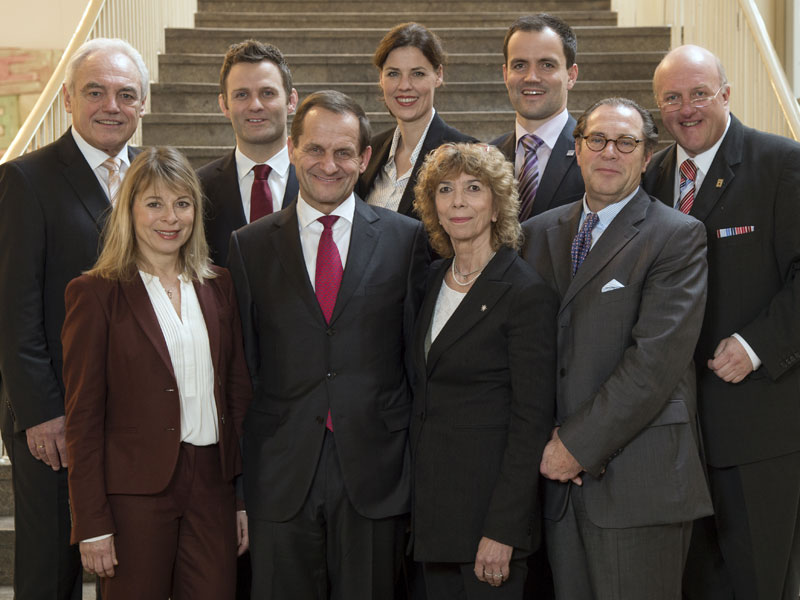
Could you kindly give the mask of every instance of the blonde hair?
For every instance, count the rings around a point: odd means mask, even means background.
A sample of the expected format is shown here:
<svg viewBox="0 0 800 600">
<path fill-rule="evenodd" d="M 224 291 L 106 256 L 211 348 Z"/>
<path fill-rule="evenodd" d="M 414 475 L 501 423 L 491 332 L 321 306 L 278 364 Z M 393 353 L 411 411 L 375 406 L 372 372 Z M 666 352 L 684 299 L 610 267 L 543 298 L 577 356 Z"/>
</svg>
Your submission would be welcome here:
<svg viewBox="0 0 800 600">
<path fill-rule="evenodd" d="M 123 180 L 115 206 L 103 229 L 103 248 L 95 265 L 87 274 L 111 280 L 131 280 L 143 262 L 138 250 L 132 212 L 136 196 L 154 184 L 162 184 L 173 190 L 187 193 L 193 200 L 195 212 L 193 226 L 189 238 L 179 251 L 180 268 L 186 277 L 198 281 L 215 277 L 210 265 L 203 221 L 204 200 L 199 180 L 188 161 L 177 149 L 169 147 L 152 147 L 141 151 L 131 164 Z"/>
<path fill-rule="evenodd" d="M 491 224 L 491 245 L 496 252 L 502 245 L 517 250 L 521 247 L 521 227 L 518 220 L 519 206 L 518 191 L 511 163 L 507 161 L 502 153 L 493 146 L 477 143 L 446 143 L 429 154 L 420 170 L 415 190 L 414 207 L 426 228 L 432 248 L 442 257 L 453 257 L 454 251 L 450 238 L 440 223 L 435 204 L 436 189 L 440 182 L 451 174 L 465 173 L 475 177 L 491 189 L 494 208 L 497 212 L 497 221 Z"/>
</svg>

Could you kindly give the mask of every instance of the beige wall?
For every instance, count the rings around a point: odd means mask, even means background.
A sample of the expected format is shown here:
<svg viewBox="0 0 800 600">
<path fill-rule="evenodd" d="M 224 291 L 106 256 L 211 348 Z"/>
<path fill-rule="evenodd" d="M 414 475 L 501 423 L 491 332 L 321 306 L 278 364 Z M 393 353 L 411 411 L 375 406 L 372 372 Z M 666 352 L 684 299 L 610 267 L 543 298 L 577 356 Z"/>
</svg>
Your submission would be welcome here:
<svg viewBox="0 0 800 600">
<path fill-rule="evenodd" d="M 0 0 L 0 38 L 2 47 L 16 48 L 57 49 L 64 51 L 86 7 L 87 0 Z M 30 25 L 36 23 L 35 27 Z"/>
</svg>

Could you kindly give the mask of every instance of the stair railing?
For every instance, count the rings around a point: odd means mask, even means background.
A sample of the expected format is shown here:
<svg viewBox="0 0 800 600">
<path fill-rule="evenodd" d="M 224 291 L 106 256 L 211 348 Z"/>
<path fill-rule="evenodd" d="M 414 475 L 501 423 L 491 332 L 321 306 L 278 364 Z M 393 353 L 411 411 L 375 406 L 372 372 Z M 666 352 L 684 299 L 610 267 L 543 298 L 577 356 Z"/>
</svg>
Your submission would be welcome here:
<svg viewBox="0 0 800 600">
<path fill-rule="evenodd" d="M 67 47 L 46 86 L 6 152 L 0 159 L 0 164 L 52 142 L 63 134 L 71 123 L 70 115 L 64 109 L 62 87 L 68 62 L 78 48 L 87 40 L 102 37 L 121 38 L 126 40 L 141 53 L 153 79 L 157 79 L 158 54 L 164 52 L 164 28 L 169 27 L 192 27 L 198 0 L 88 0 L 84 13 Z M 141 125 L 131 140 L 136 145 L 141 144 Z M 150 100 L 148 96 L 145 110 L 149 110 Z"/>
<path fill-rule="evenodd" d="M 800 140 L 800 108 L 792 92 L 759 10 L 753 0 L 612 0 L 612 8 L 618 12 L 620 24 L 626 26 L 663 25 L 672 26 L 672 48 L 684 44 L 697 44 L 714 52 L 722 62 L 732 89 L 730 110 L 746 124 L 761 130 Z"/>
</svg>

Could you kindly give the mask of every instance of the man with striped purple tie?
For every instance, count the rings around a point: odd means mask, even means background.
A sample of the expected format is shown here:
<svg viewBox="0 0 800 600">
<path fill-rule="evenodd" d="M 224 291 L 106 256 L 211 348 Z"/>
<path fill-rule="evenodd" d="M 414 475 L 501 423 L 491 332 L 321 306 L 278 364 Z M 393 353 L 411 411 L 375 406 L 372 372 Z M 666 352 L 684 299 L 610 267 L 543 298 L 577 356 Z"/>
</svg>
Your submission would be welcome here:
<svg viewBox="0 0 800 600">
<path fill-rule="evenodd" d="M 800 344 L 800 214 L 800 143 L 746 127 L 728 110 L 731 90 L 720 60 L 705 48 L 683 45 L 670 52 L 657 67 L 653 83 L 664 126 L 677 142 L 655 155 L 645 175 L 643 186 L 663 202 L 704 222 L 708 238 L 709 290 L 704 322 L 696 352 L 699 411 L 715 515 L 696 522 L 684 579 L 684 598 L 710 600 L 739 598 L 796 600 L 800 586 Z"/>
<path fill-rule="evenodd" d="M 577 42 L 573 31 L 567 23 L 556 17 L 542 13 L 518 18 L 505 35 L 503 75 L 510 101 L 516 112 L 515 130 L 503 135 L 491 142 L 514 164 L 520 192 L 520 221 L 578 198 L 584 191 L 583 181 L 575 157 L 572 135 L 576 123 L 567 110 L 567 97 L 577 78 L 578 67 L 575 61 Z"/>
</svg>

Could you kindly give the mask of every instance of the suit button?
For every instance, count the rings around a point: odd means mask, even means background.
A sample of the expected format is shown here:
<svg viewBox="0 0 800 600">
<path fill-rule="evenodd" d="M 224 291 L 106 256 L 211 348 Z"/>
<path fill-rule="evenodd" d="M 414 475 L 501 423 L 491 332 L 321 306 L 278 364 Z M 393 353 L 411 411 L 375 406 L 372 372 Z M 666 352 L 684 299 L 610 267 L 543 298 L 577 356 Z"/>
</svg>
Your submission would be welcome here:
<svg viewBox="0 0 800 600">
<path fill-rule="evenodd" d="M 320 416 L 317 416 L 316 415 L 315 420 L 318 424 L 322 424 L 326 421 L 325 420 L 324 418 Z"/>
<path fill-rule="evenodd" d="M 225 415 L 223 414 L 221 414 L 220 417 L 222 424 L 225 424 Z"/>
<path fill-rule="evenodd" d="M 163 391 L 168 392 L 173 392 L 176 390 L 173 388 L 167 388 Z"/>
<path fill-rule="evenodd" d="M 177 430 L 173 427 L 169 427 L 164 429 L 167 431 L 173 431 Z"/>
<path fill-rule="evenodd" d="M 326 376 L 327 376 L 328 379 L 333 379 L 337 376 L 336 372 L 328 372 Z"/>
<path fill-rule="evenodd" d="M 561 368 L 559 371 L 560 378 L 561 377 L 565 377 L 566 375 L 566 370 L 565 368 Z"/>
<path fill-rule="evenodd" d="M 326 330 L 326 335 L 331 336 L 333 336 L 336 332 L 335 328 L 332 327 Z"/>
</svg>

